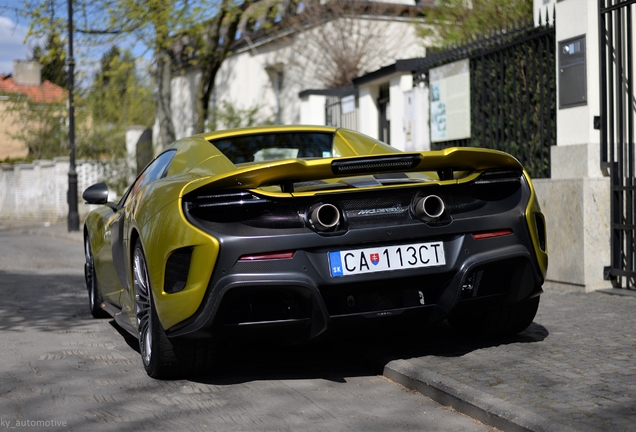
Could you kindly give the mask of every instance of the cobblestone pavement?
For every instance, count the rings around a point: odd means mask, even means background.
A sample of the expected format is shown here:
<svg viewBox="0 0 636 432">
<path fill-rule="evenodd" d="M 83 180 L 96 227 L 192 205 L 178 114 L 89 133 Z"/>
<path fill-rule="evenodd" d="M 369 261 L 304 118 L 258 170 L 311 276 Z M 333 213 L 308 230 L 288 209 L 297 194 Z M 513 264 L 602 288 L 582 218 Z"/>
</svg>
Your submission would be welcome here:
<svg viewBox="0 0 636 432">
<path fill-rule="evenodd" d="M 82 233 L 68 233 L 59 227 L 13 225 L 0 233 L 0 429 L 79 431 L 159 430 L 182 431 L 212 430 L 227 431 L 333 431 L 441 430 L 462 431 L 493 431 L 489 427 L 379 376 L 377 367 L 357 349 L 338 342 L 297 347 L 246 346 L 242 347 L 228 346 L 212 375 L 183 380 L 153 380 L 143 370 L 136 340 L 117 327 L 111 319 L 93 320 L 89 313 L 83 273 Z"/>
<path fill-rule="evenodd" d="M 225 369 L 227 377 L 197 382 L 149 382 L 139 373 L 138 354 L 123 344 L 124 337 L 110 339 L 102 346 L 105 333 L 114 333 L 105 320 L 85 322 L 86 313 L 81 305 L 80 326 L 73 330 L 81 334 L 97 332 L 81 343 L 72 341 L 77 337 L 73 333 L 66 342 L 79 347 L 61 347 L 28 365 L 36 375 L 58 361 L 76 363 L 80 375 L 87 372 L 95 377 L 92 382 L 110 401 L 107 406 L 118 407 L 124 397 L 116 391 L 119 387 L 126 395 L 142 387 L 144 395 L 158 391 L 167 396 L 172 392 L 218 392 L 220 387 L 236 381 L 252 390 L 287 394 L 264 378 L 273 378 L 297 386 L 296 378 L 326 375 L 328 380 L 303 385 L 315 386 L 315 391 L 339 392 L 336 382 L 353 382 L 371 370 L 389 376 L 397 381 L 408 375 L 413 379 L 404 383 L 420 390 L 433 387 L 441 402 L 453 405 L 453 397 L 478 405 L 494 416 L 508 417 L 513 420 L 506 429 L 543 431 L 562 430 L 598 431 L 603 430 L 636 430 L 636 296 L 622 296 L 603 293 L 567 293 L 545 290 L 535 322 L 519 336 L 482 341 L 459 338 L 446 323 L 429 329 L 381 335 L 372 331 L 359 337 L 339 335 L 340 339 L 328 344 L 275 351 L 240 354 L 228 360 Z M 45 226 L 11 226 L 11 231 L 81 241 L 81 233 L 65 233 Z M 99 414 L 102 405 L 96 404 L 91 412 L 113 420 L 113 415 L 133 416 L 116 408 Z M 67 330 L 54 323 L 42 324 L 53 335 Z M 60 403 L 74 403 L 54 393 L 60 389 L 51 387 L 45 390 Z M 131 381 L 123 386 L 117 376 L 123 372 L 131 376 Z M 254 366 L 249 357 L 260 357 L 258 370 L 247 371 Z M 168 401 L 182 402 L 177 396 L 170 396 Z M 268 381 L 263 390 L 255 383 Z M 334 411 L 337 419 L 345 411 Z M 470 407 L 463 411 L 472 416 Z M 213 409 L 202 405 L 204 411 Z M 13 265 L 11 258 L 5 264 Z"/>
<path fill-rule="evenodd" d="M 534 430 L 559 430 L 567 428 L 584 431 L 617 430 L 636 430 L 636 297 L 593 293 L 589 294 L 548 292 L 542 296 L 540 308 L 534 323 L 524 332 L 515 337 L 482 342 L 468 341 L 455 336 L 447 324 L 428 331 L 418 340 L 391 342 L 406 348 L 386 348 L 394 361 L 385 367 L 403 374 L 405 369 L 424 371 L 441 385 L 457 386 L 464 385 L 483 398 L 494 398 L 507 406 L 529 411 L 544 420 L 529 426 Z"/>
</svg>

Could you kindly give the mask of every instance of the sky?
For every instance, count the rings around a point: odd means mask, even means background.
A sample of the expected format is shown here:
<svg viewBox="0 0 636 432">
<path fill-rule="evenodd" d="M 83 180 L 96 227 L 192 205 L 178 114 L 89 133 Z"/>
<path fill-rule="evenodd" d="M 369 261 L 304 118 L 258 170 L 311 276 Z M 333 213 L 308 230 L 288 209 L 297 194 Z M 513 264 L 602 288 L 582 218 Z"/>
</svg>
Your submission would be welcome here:
<svg viewBox="0 0 636 432">
<path fill-rule="evenodd" d="M 0 0 L 0 74 L 8 74 L 13 72 L 13 60 L 26 60 L 32 51 L 33 47 L 38 44 L 39 40 L 31 39 L 25 44 L 25 37 L 28 31 L 28 21 L 23 17 L 17 16 L 15 10 L 23 7 L 24 0 Z M 77 63 L 76 69 L 78 85 L 90 83 L 98 66 L 101 55 L 109 49 L 110 45 L 86 48 L 82 46 L 76 38 L 74 50 Z M 147 69 L 151 61 L 151 55 L 144 46 L 130 39 L 124 39 L 119 43 L 132 50 L 134 55 L 141 57 L 138 61 L 138 71 Z"/>
<path fill-rule="evenodd" d="M 12 73 L 13 67 L 13 60 L 20 59 L 26 59 L 31 51 L 30 47 L 24 44 L 24 39 L 28 30 L 26 23 L 17 23 L 9 16 L 0 16 L 0 74 Z"/>
</svg>

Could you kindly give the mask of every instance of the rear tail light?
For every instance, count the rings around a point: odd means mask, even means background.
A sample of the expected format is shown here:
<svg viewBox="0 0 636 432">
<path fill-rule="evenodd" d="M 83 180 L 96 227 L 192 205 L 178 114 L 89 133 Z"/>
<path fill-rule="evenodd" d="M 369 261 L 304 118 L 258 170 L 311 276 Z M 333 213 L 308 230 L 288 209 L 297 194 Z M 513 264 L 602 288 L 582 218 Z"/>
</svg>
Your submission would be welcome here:
<svg viewBox="0 0 636 432">
<path fill-rule="evenodd" d="M 290 200 L 284 201 L 258 195 L 249 191 L 238 190 L 219 192 L 212 191 L 208 192 L 198 190 L 183 197 L 185 213 L 199 220 L 218 223 L 230 223 L 239 222 L 249 226 L 273 229 L 287 229 L 304 227 L 304 221 L 301 213 L 305 204 L 299 205 Z"/>
<path fill-rule="evenodd" d="M 205 194 L 190 194 L 185 199 L 189 210 L 194 210 L 208 208 L 218 208 L 236 206 L 244 206 L 259 205 L 271 203 L 271 201 L 253 194 L 247 191 L 230 191 L 232 192 Z"/>
<path fill-rule="evenodd" d="M 476 233 L 472 234 L 472 235 L 475 240 L 491 238 L 503 236 L 507 235 L 512 234 L 512 230 L 508 229 L 504 229 L 502 230 L 497 230 L 478 233 Z"/>
<path fill-rule="evenodd" d="M 238 260 L 244 262 L 247 261 L 254 261 L 275 260 L 288 259 L 292 259 L 295 251 L 286 251 L 284 252 L 276 252 L 259 254 L 249 255 L 244 255 Z"/>
<path fill-rule="evenodd" d="M 486 171 L 481 174 L 478 179 L 473 182 L 473 184 L 481 185 L 488 184 L 502 183 L 511 182 L 519 182 L 522 174 L 520 170 L 489 170 L 491 171 Z"/>
</svg>

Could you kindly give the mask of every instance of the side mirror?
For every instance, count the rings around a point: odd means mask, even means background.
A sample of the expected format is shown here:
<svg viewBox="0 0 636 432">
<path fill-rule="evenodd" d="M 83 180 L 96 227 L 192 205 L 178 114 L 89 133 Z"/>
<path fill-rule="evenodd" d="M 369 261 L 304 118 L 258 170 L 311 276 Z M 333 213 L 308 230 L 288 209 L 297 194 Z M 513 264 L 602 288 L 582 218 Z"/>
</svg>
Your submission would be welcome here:
<svg viewBox="0 0 636 432">
<path fill-rule="evenodd" d="M 106 204 L 108 200 L 108 195 L 109 193 L 107 185 L 103 182 L 101 182 L 88 187 L 83 193 L 82 198 L 89 204 L 100 204 L 98 205 Z"/>
<path fill-rule="evenodd" d="M 82 196 L 87 204 L 92 204 L 105 205 L 116 211 L 120 210 L 121 207 L 119 205 L 112 202 L 108 202 L 108 197 L 109 193 L 107 185 L 103 182 L 100 182 L 89 187 L 83 192 Z"/>
</svg>

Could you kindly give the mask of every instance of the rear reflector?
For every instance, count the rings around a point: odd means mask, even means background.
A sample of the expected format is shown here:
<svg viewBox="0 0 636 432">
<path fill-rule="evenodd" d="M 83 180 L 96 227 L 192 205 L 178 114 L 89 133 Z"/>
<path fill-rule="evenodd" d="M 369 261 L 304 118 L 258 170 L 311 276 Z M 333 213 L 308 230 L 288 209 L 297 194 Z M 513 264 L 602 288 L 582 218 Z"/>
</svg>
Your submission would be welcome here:
<svg viewBox="0 0 636 432">
<path fill-rule="evenodd" d="M 241 257 L 238 261 L 253 261 L 270 260 L 289 259 L 293 258 L 294 251 L 290 251 L 286 252 L 278 252 L 261 254 L 253 255 L 246 255 Z"/>
<path fill-rule="evenodd" d="M 476 234 L 472 234 L 473 238 L 477 240 L 482 239 L 497 237 L 512 234 L 512 230 L 508 229 L 504 229 L 506 230 L 500 230 L 485 232 L 480 233 Z"/>
</svg>

